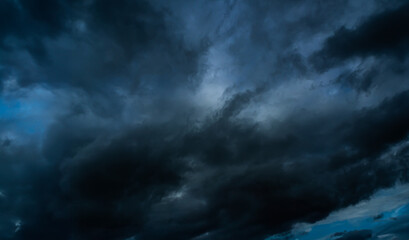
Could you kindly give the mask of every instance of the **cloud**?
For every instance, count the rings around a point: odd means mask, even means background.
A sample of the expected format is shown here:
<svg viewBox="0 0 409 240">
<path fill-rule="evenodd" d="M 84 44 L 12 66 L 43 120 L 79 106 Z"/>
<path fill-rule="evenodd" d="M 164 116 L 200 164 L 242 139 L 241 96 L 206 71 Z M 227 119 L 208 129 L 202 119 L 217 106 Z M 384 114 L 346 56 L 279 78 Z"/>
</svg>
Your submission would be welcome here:
<svg viewBox="0 0 409 240">
<path fill-rule="evenodd" d="M 6 67 L 1 70 L 3 76 L 13 76 L 18 78 L 20 84 L 46 83 L 52 85 L 69 85 L 83 88 L 89 91 L 103 91 L 105 84 L 112 85 L 111 79 L 115 79 L 116 85 L 132 88 L 149 85 L 175 83 L 176 79 L 182 83 L 186 83 L 189 76 L 196 73 L 198 62 L 198 53 L 203 51 L 203 47 L 191 48 L 186 48 L 183 44 L 182 40 L 169 31 L 166 20 L 167 14 L 164 9 L 156 9 L 150 3 L 143 1 L 121 1 L 115 4 L 115 9 L 110 1 L 81 2 L 73 1 L 7 1 L 2 4 L 9 4 L 2 9 L 13 9 L 8 11 L 14 21 L 6 20 L 11 23 L 4 27 L 4 37 L 2 53 L 3 57 L 2 65 Z M 31 22 L 30 28 L 23 22 Z M 48 8 L 38 9 L 41 4 Z M 151 79 L 162 79 L 156 83 Z M 162 75 L 165 71 L 170 74 Z"/>
<path fill-rule="evenodd" d="M 408 50 L 407 48 L 409 37 L 408 33 L 409 25 L 409 16 L 408 12 L 409 4 L 402 4 L 395 9 L 389 9 L 369 17 L 364 21 L 352 29 L 344 27 L 339 28 L 333 35 L 326 39 L 323 48 L 314 55 L 313 60 L 316 67 L 321 70 L 324 70 L 346 60 L 357 57 L 365 58 L 371 56 L 378 56 L 389 55 L 401 60 L 405 59 Z"/>
<path fill-rule="evenodd" d="M 397 47 L 406 51 L 405 25 L 388 29 L 396 21 L 406 19 L 406 5 L 356 1 L 310 2 L 218 1 L 42 1 L 4 1 L 0 4 L 1 18 L 7 19 L 10 24 L 0 26 L 0 82 L 0 190 L 7 197 L 0 197 L 0 239 L 263 239 L 275 234 L 287 235 L 296 224 L 317 222 L 337 211 L 368 199 L 380 189 L 392 187 L 397 182 L 407 182 L 409 118 L 408 112 L 409 86 L 404 82 L 407 62 L 397 54 Z M 345 239 L 369 236 L 367 231 L 342 233 Z M 393 38 L 375 38 L 387 30 Z M 351 58 L 360 57 L 362 61 L 356 64 Z"/>
<path fill-rule="evenodd" d="M 362 240 L 371 239 L 372 235 L 372 231 L 370 230 L 357 230 L 353 231 L 345 233 L 344 232 L 336 233 L 332 236 L 336 237 L 338 237 L 334 239 L 345 240 Z"/>
<path fill-rule="evenodd" d="M 377 238 L 375 239 L 405 239 L 409 236 L 408 227 L 407 220 L 408 222 L 408 217 L 406 216 L 394 222 L 392 222 L 381 228 L 378 232 Z"/>
</svg>

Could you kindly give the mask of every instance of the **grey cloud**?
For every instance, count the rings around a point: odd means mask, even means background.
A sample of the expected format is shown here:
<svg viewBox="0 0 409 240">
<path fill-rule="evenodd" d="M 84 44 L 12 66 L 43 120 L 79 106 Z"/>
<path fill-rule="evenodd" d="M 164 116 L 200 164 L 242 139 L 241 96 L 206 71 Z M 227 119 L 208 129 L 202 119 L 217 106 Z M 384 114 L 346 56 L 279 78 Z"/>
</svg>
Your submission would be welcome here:
<svg viewBox="0 0 409 240">
<path fill-rule="evenodd" d="M 324 47 L 313 56 L 314 63 L 318 69 L 324 70 L 345 60 L 356 57 L 362 57 L 390 55 L 398 59 L 402 60 L 406 57 L 408 36 L 407 34 L 409 26 L 408 5 L 405 3 L 395 9 L 387 10 L 369 17 L 359 25 L 353 29 L 349 29 L 344 27 L 339 28 L 334 34 L 325 41 Z"/>
<path fill-rule="evenodd" d="M 273 234 L 287 233 L 297 223 L 319 221 L 335 211 L 367 199 L 379 189 L 391 187 L 398 181 L 407 182 L 408 150 L 405 146 L 409 131 L 408 86 L 404 84 L 406 62 L 403 58 L 396 61 L 395 42 L 404 54 L 406 46 L 405 24 L 389 30 L 388 25 L 406 18 L 405 3 L 384 10 L 382 2 L 371 2 L 374 7 L 362 13 L 353 2 L 277 1 L 200 1 L 196 2 L 182 1 L 5 1 L 1 2 L 0 45 L 0 79 L 3 84 L 0 95 L 0 187 L 6 198 L 0 198 L 0 238 L 13 239 L 263 239 Z M 365 239 L 370 234 L 366 230 L 342 234 L 342 239 Z M 395 37 L 371 40 L 387 30 Z M 358 24 L 353 29 L 341 28 L 347 20 Z M 363 63 L 357 67 L 348 61 L 360 56 Z M 34 134 L 28 123 L 41 126 Z M 264 113 L 262 120 L 256 119 L 256 111 Z M 331 95 L 333 89 L 339 90 L 337 96 Z"/>
<path fill-rule="evenodd" d="M 341 233 L 336 233 L 332 236 L 336 237 L 338 237 L 334 239 L 345 240 L 362 240 L 371 239 L 372 235 L 372 231 L 370 230 L 354 230 L 356 231 L 345 232 L 347 233 L 339 232 Z"/>
</svg>

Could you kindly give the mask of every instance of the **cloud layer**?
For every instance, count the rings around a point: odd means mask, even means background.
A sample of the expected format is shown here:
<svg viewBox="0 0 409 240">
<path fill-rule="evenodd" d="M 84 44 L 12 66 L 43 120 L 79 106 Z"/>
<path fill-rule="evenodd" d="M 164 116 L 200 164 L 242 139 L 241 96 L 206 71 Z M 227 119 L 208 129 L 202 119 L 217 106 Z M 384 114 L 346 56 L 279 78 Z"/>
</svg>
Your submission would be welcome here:
<svg viewBox="0 0 409 240">
<path fill-rule="evenodd" d="M 409 87 L 408 78 L 409 6 L 405 1 L 175 1 L 92 0 L 88 1 L 4 0 L 0 4 L 0 239 L 121 239 L 265 239 L 273 235 L 287 235 L 300 223 L 312 223 L 325 219 L 329 214 L 368 199 L 377 191 L 408 181 Z M 335 239 L 371 239 L 373 230 L 358 229 L 354 231 L 333 233 Z M 377 234 L 399 233 L 403 238 L 409 234 L 403 218 L 379 230 Z"/>
</svg>

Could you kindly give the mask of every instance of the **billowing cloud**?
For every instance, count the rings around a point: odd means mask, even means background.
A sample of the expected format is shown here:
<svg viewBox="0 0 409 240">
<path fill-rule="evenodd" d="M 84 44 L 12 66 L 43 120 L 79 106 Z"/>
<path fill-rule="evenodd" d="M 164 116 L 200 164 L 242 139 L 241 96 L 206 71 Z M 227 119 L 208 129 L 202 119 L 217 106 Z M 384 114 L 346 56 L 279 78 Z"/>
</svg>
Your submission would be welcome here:
<svg viewBox="0 0 409 240">
<path fill-rule="evenodd" d="M 409 86 L 407 82 L 408 4 L 398 1 L 290 1 L 104 1 L 43 1 L 4 0 L 0 4 L 0 239 L 129 239 L 264 239 L 278 236 L 291 239 L 300 229 L 327 221 L 329 237 L 336 239 L 369 239 L 383 236 L 406 237 L 404 217 L 382 224 L 381 228 L 333 229 L 329 218 L 345 219 L 345 213 L 360 208 L 372 222 L 382 222 L 390 209 L 377 213 L 361 204 L 380 190 L 408 182 Z"/>
<path fill-rule="evenodd" d="M 318 67 L 320 68 L 337 64 L 341 61 L 351 58 L 358 57 L 367 58 L 365 57 L 388 55 L 401 60 L 405 59 L 408 49 L 409 33 L 409 13 L 408 15 L 409 5 L 406 3 L 396 8 L 380 12 L 369 17 L 353 29 L 349 29 L 343 26 L 336 30 L 333 35 L 326 39 L 323 48 L 314 56 Z"/>
</svg>

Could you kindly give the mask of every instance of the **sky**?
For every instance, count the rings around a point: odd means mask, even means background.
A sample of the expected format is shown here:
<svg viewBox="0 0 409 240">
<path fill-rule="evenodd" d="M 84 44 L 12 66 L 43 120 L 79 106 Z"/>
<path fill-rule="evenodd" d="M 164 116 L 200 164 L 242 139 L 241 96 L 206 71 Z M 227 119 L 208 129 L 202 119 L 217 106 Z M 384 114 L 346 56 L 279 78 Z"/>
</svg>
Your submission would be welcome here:
<svg viewBox="0 0 409 240">
<path fill-rule="evenodd" d="M 297 0 L 287 1 L 269 0 L 171 0 L 0 0 L 0 239 L 11 240 L 163 240 L 405 240 L 409 238 L 409 2 L 402 0 Z"/>
</svg>

